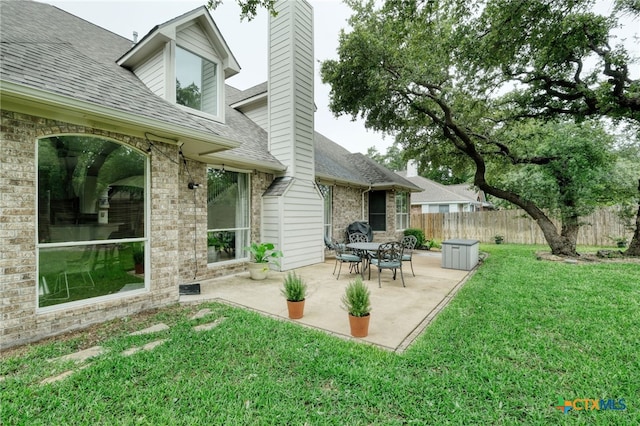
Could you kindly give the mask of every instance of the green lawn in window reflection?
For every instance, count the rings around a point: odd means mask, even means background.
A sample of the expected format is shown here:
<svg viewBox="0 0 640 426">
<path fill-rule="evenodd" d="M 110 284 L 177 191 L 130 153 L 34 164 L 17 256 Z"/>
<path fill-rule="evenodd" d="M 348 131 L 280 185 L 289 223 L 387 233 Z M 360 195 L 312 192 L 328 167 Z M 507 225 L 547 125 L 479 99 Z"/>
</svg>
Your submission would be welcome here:
<svg viewBox="0 0 640 426">
<path fill-rule="evenodd" d="M 101 296 L 137 289 L 144 287 L 144 274 L 135 275 L 134 271 L 133 252 L 133 243 L 97 245 L 57 248 L 41 248 L 39 254 L 39 306 L 43 307 Z M 67 295 L 66 281 L 70 290 Z"/>
</svg>

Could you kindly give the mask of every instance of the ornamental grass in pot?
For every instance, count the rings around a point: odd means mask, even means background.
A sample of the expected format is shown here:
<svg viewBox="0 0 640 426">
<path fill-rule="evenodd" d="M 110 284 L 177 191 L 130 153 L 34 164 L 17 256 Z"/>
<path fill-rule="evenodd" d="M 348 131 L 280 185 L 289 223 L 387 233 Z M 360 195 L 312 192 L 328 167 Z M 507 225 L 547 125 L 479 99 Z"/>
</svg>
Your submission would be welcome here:
<svg viewBox="0 0 640 426">
<path fill-rule="evenodd" d="M 304 311 L 304 305 L 306 297 L 307 286 L 303 279 L 294 272 L 289 272 L 285 278 L 283 283 L 283 287 L 280 293 L 286 298 L 287 303 L 289 318 L 294 319 L 302 318 Z"/>
<path fill-rule="evenodd" d="M 366 337 L 368 333 L 371 307 L 370 302 L 370 291 L 359 275 L 355 280 L 349 283 L 342 298 L 342 302 L 349 315 L 350 330 L 353 337 Z"/>
</svg>

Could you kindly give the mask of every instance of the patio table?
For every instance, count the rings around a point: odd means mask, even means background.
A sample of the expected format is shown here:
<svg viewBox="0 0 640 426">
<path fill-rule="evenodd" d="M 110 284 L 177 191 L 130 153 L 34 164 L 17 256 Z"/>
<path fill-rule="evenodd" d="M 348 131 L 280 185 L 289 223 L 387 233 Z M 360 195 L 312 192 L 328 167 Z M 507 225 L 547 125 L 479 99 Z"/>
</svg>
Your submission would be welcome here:
<svg viewBox="0 0 640 426">
<path fill-rule="evenodd" d="M 363 261 L 362 274 L 363 279 L 364 277 L 364 273 L 368 267 L 370 252 L 377 252 L 377 251 L 382 243 L 378 242 L 361 242 L 357 243 L 350 243 L 346 244 L 346 247 L 357 251 L 363 253 L 359 255 Z"/>
</svg>

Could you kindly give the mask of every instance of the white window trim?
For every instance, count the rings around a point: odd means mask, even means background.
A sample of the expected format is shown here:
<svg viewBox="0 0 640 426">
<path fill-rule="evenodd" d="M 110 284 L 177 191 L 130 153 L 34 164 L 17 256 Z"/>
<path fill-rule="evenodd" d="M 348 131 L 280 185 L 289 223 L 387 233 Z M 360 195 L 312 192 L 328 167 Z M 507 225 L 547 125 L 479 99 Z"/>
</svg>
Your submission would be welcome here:
<svg viewBox="0 0 640 426">
<path fill-rule="evenodd" d="M 225 166 L 224 164 L 207 164 L 207 168 L 217 169 L 221 170 L 230 171 L 238 173 L 242 173 L 247 175 L 247 183 L 249 195 L 248 199 L 249 223 L 247 227 L 233 228 L 207 229 L 207 233 L 209 232 L 245 230 L 246 229 L 248 233 L 248 241 L 251 241 L 251 226 L 252 220 L 251 215 L 253 210 L 252 207 L 252 200 L 251 193 L 252 187 L 253 171 L 251 170 Z M 222 266 L 250 261 L 250 255 L 248 251 L 242 250 L 247 254 L 243 257 L 210 263 L 206 264 L 211 268 L 217 268 Z"/>
<path fill-rule="evenodd" d="M 410 226 L 409 220 L 410 216 L 409 211 L 409 192 L 396 192 L 396 199 L 395 205 L 396 213 L 395 211 L 396 230 L 401 230 L 408 229 Z M 403 194 L 405 202 L 404 203 L 405 210 L 402 212 L 398 212 L 398 199 L 399 201 L 398 194 Z M 401 217 L 405 217 L 406 227 L 400 227 L 399 222 L 403 222 L 402 221 Z"/>
<path fill-rule="evenodd" d="M 39 258 L 40 248 L 48 248 L 91 245 L 100 244 L 110 244 L 102 240 L 77 241 L 56 243 L 41 243 L 38 239 L 38 232 L 35 233 L 35 244 L 36 284 L 34 288 L 37 304 L 35 311 L 36 315 L 44 314 L 55 311 L 66 310 L 89 305 L 94 305 L 114 300 L 126 298 L 150 292 L 151 250 L 151 189 L 151 165 L 149 155 L 135 147 L 122 141 L 105 136 L 82 133 L 54 133 L 35 138 L 35 154 L 36 176 L 38 172 L 38 140 L 59 136 L 80 136 L 85 137 L 89 136 L 110 141 L 133 149 L 146 157 L 145 172 L 145 201 L 144 218 L 145 237 L 141 237 L 122 239 L 118 242 L 144 242 L 145 266 L 149 273 L 144 273 L 144 288 L 129 291 L 122 293 L 117 293 L 85 299 L 61 303 L 44 307 L 39 307 Z M 36 189 L 36 214 L 34 218 L 34 229 L 38 230 L 38 204 L 39 196 Z"/>
<path fill-rule="evenodd" d="M 209 55 L 204 55 L 201 53 L 197 53 L 172 41 L 171 46 L 171 72 L 166 74 L 172 88 L 171 100 L 176 106 L 189 113 L 204 118 L 213 120 L 221 123 L 225 123 L 225 90 L 223 64 L 220 59 Z M 218 86 L 217 95 L 217 100 L 218 114 L 216 115 L 182 105 L 177 103 L 175 87 L 176 83 L 176 56 L 177 47 L 192 54 L 216 64 L 217 70 L 217 82 Z"/>
</svg>

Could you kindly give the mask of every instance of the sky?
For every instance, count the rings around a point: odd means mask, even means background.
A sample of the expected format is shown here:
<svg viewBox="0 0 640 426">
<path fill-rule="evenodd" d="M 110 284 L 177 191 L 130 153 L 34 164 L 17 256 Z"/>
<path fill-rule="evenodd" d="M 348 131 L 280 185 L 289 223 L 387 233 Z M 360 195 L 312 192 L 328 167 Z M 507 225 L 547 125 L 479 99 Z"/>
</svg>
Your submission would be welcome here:
<svg viewBox="0 0 640 426">
<path fill-rule="evenodd" d="M 361 120 L 353 122 L 350 117 L 344 116 L 337 118 L 328 109 L 330 87 L 321 83 L 318 60 L 337 59 L 338 36 L 340 29 L 348 27 L 347 20 L 351 14 L 351 10 L 339 0 L 309 0 L 314 10 L 315 101 L 317 109 L 315 116 L 315 127 L 317 131 L 352 152 L 359 152 L 366 154 L 368 148 L 373 146 L 383 154 L 393 143 L 393 138 L 366 129 Z M 139 40 L 154 27 L 189 11 L 206 4 L 206 0 L 139 0 L 135 1 L 111 0 L 38 0 L 57 7 L 129 39 L 133 39 L 133 32 L 137 31 Z M 223 4 L 210 12 L 212 17 L 241 67 L 241 73 L 226 80 L 226 83 L 239 89 L 246 89 L 267 80 L 267 31 L 268 13 L 263 8 L 252 21 L 240 20 L 240 10 L 235 0 L 224 0 Z"/>
</svg>

